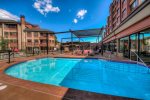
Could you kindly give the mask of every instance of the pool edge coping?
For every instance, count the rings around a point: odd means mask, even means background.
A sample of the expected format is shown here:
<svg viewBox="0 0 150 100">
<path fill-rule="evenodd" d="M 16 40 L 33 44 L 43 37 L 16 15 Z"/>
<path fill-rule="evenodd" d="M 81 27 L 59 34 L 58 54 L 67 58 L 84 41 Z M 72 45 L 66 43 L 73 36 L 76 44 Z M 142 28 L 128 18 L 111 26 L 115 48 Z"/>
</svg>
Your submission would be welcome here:
<svg viewBox="0 0 150 100">
<path fill-rule="evenodd" d="M 14 82 L 12 83 L 6 80 L 2 80 L 3 81 L 8 82 L 13 85 L 19 85 L 15 83 L 19 82 L 24 83 L 29 84 L 27 83 L 34 84 L 38 84 L 39 85 L 40 84 L 42 86 L 46 85 L 47 86 L 48 85 L 49 87 L 53 87 L 65 89 L 66 91 L 70 88 L 68 88 L 61 86 L 60 87 L 58 86 L 51 85 L 49 84 L 40 83 L 27 80 L 16 78 L 6 74 L 5 71 L 9 68 L 15 65 L 26 62 L 32 60 L 34 60 L 46 58 L 68 58 L 83 59 L 101 59 L 109 61 L 109 60 L 110 59 L 98 58 L 92 58 L 88 57 L 84 58 L 74 57 L 53 57 L 49 56 L 39 57 L 36 58 L 35 55 L 33 58 L 25 59 L 26 60 L 17 61 L 7 65 L 2 66 L 2 70 L 0 67 L 0 76 L 2 74 L 4 76 L 13 80 L 17 80 L 17 82 Z M 112 61 L 117 62 L 127 63 L 128 61 L 124 61 L 114 60 L 110 60 L 110 61 L 114 62 Z M 100 94 L 105 95 L 118 97 L 127 98 L 125 97 L 112 95 L 100 93 Z M 56 95 L 62 99 L 63 97 L 64 99 L 64 95 Z M 135 62 L 128 62 L 130 63 L 135 64 Z M 29 88 L 25 86 L 25 88 L 28 88 L 29 90 Z M 38 91 L 42 91 L 44 90 L 40 90 Z M 36 90 L 38 89 L 33 89 Z M 54 95 L 56 94 L 51 94 Z M 1 76 L 0 79 L 1 80 Z"/>
</svg>

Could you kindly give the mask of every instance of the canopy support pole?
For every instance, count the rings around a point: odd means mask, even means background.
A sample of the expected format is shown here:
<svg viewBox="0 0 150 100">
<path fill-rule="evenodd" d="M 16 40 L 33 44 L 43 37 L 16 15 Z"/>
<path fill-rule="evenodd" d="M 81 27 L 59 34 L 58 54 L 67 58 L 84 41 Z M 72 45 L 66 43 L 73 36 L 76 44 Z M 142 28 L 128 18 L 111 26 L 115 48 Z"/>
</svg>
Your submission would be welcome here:
<svg viewBox="0 0 150 100">
<path fill-rule="evenodd" d="M 73 56 L 73 36 L 71 28 L 69 31 L 70 31 L 71 35 L 71 42 L 72 54 Z"/>
<path fill-rule="evenodd" d="M 61 44 L 60 51 L 62 55 L 62 51 L 63 45 L 62 44 L 63 38 L 61 38 Z"/>
</svg>

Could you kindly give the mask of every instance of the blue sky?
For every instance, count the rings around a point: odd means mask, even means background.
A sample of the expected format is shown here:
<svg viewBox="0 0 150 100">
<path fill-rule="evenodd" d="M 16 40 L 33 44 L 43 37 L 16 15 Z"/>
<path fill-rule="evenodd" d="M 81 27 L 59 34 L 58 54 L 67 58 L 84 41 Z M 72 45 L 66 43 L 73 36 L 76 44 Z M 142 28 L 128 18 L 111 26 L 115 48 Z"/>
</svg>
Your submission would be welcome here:
<svg viewBox="0 0 150 100">
<path fill-rule="evenodd" d="M 57 32 L 70 30 L 69 29 L 75 30 L 88 29 L 95 28 L 99 28 L 105 25 L 106 25 L 107 17 L 109 14 L 109 6 L 112 1 L 113 0 L 0 0 L 0 16 L 3 11 L 7 11 L 9 13 L 7 14 L 12 14 L 13 17 L 17 19 L 20 15 L 24 15 L 26 17 L 26 21 L 30 22 L 31 23 L 40 25 L 41 28 L 48 29 Z M 61 34 L 63 35 L 58 35 L 58 39 L 60 40 L 60 38 L 65 37 L 70 37 L 70 35 L 66 34 Z"/>
</svg>

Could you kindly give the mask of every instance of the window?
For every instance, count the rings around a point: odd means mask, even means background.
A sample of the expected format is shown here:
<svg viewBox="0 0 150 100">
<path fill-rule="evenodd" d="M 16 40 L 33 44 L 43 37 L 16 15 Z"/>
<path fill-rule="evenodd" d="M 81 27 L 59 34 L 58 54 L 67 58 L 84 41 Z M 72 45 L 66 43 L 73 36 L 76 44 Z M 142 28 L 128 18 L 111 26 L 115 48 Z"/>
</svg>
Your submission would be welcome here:
<svg viewBox="0 0 150 100">
<path fill-rule="evenodd" d="M 38 40 L 34 40 L 34 43 L 38 43 Z"/>
<path fill-rule="evenodd" d="M 17 25 L 15 24 L 5 24 L 5 28 L 17 28 Z"/>
<path fill-rule="evenodd" d="M 116 27 L 116 21 L 114 24 L 114 27 Z"/>
<path fill-rule="evenodd" d="M 11 39 L 10 38 L 9 43 L 14 43 L 14 41 L 15 40 Z"/>
<path fill-rule="evenodd" d="M 124 9 L 122 13 L 122 17 L 123 19 L 126 15 L 126 9 Z"/>
<path fill-rule="evenodd" d="M 145 0 L 141 0 L 142 4 Z"/>
<path fill-rule="evenodd" d="M 140 33 L 139 37 L 140 35 L 139 40 L 140 46 L 139 50 L 140 49 L 139 53 L 141 58 L 145 58 L 143 60 L 146 62 L 150 63 L 150 58 L 149 60 L 150 54 L 150 29 L 146 30 L 141 32 Z"/>
<path fill-rule="evenodd" d="M 120 0 L 116 0 L 117 5 L 118 4 Z"/>
<path fill-rule="evenodd" d="M 117 12 L 118 15 L 120 11 L 120 10 L 118 7 Z"/>
<path fill-rule="evenodd" d="M 32 35 L 32 33 L 31 32 L 27 32 L 27 37 L 31 37 Z"/>
<path fill-rule="evenodd" d="M 119 21 L 119 17 L 117 17 L 117 24 Z"/>
<path fill-rule="evenodd" d="M 17 43 L 18 40 L 16 39 L 14 39 L 14 43 Z"/>
<path fill-rule="evenodd" d="M 10 32 L 10 36 L 16 36 L 18 34 L 15 32 Z"/>
<path fill-rule="evenodd" d="M 28 43 L 32 43 L 32 40 L 30 39 L 27 40 Z"/>
<path fill-rule="evenodd" d="M 122 3 L 123 6 L 124 4 L 126 1 L 127 0 L 123 0 Z"/>
<path fill-rule="evenodd" d="M 54 42 L 54 40 L 50 40 L 52 41 L 53 44 Z"/>
<path fill-rule="evenodd" d="M 46 40 L 41 40 L 40 43 L 42 44 L 46 43 Z"/>
<path fill-rule="evenodd" d="M 34 37 L 38 37 L 38 32 L 35 32 L 34 35 Z"/>
<path fill-rule="evenodd" d="M 27 40 L 27 45 L 32 45 L 32 40 L 30 39 Z"/>
<path fill-rule="evenodd" d="M 122 52 L 124 57 L 129 57 L 129 37 L 123 37 L 125 38 L 121 38 L 119 41 L 119 51 L 121 54 Z"/>
<path fill-rule="evenodd" d="M 40 34 L 42 37 L 46 37 L 46 33 L 42 33 Z"/>
<path fill-rule="evenodd" d="M 50 37 L 53 37 L 53 34 L 50 34 Z"/>
<path fill-rule="evenodd" d="M 131 4 L 130 9 L 132 12 L 138 5 L 138 0 L 136 0 Z"/>
<path fill-rule="evenodd" d="M 131 46 L 131 50 L 135 52 L 137 52 L 138 48 L 138 35 L 136 34 L 134 34 L 130 36 L 130 40 L 131 44 L 130 42 Z"/>
<path fill-rule="evenodd" d="M 8 38 L 9 33 L 8 32 L 4 32 L 4 37 L 7 38 Z"/>
</svg>

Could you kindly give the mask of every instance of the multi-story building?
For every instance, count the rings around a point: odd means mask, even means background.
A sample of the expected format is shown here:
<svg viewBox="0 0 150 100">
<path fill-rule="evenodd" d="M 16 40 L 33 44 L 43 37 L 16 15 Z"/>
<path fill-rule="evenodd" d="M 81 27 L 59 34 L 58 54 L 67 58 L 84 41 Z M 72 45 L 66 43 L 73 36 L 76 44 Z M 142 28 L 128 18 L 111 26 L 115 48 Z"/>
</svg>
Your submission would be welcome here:
<svg viewBox="0 0 150 100">
<path fill-rule="evenodd" d="M 133 51 L 139 55 L 144 61 L 149 63 L 150 61 L 150 0 L 113 0 L 112 4 L 110 6 L 110 14 L 107 21 L 106 32 L 104 36 L 103 37 L 103 41 L 105 49 L 108 50 L 115 51 L 117 55 L 127 57 L 129 58 L 130 56 L 130 51 Z"/>
<path fill-rule="evenodd" d="M 8 47 L 9 47 L 12 48 L 10 47 L 18 48 L 18 30 L 19 32 L 18 27 L 18 23 L 16 21 L 10 20 L 0 20 L 0 37 L 2 37 L 8 40 L 9 42 Z"/>
<path fill-rule="evenodd" d="M 0 22 L 0 37 L 4 37 L 3 38 L 8 40 L 8 48 L 10 49 L 14 49 L 16 48 L 20 50 L 26 50 L 31 51 L 36 48 L 36 49 L 41 50 L 46 50 L 47 45 L 47 41 L 48 43 L 49 50 L 53 50 L 55 46 L 55 39 L 56 39 L 54 34 L 53 34 L 54 32 L 45 29 L 41 29 L 38 25 L 34 25 L 29 23 L 25 21 L 25 17 L 23 16 L 20 17 L 20 22 L 19 22 L 12 20 L 7 20 L 1 19 Z"/>
</svg>

